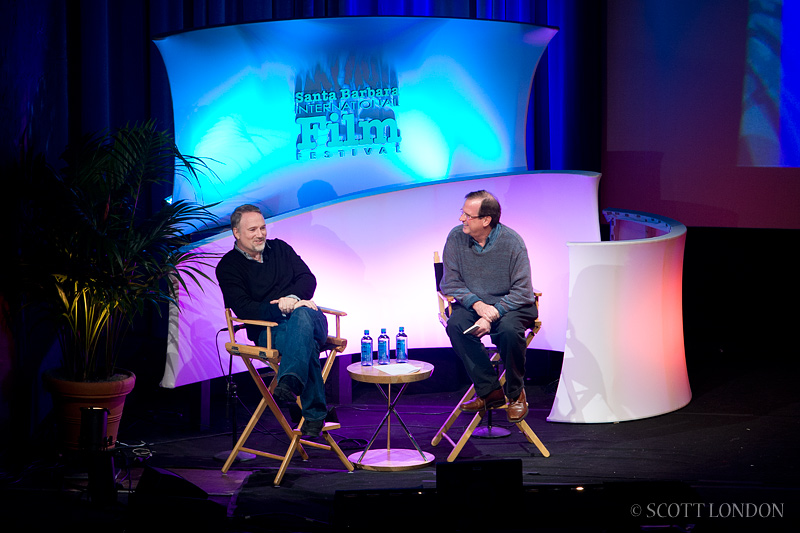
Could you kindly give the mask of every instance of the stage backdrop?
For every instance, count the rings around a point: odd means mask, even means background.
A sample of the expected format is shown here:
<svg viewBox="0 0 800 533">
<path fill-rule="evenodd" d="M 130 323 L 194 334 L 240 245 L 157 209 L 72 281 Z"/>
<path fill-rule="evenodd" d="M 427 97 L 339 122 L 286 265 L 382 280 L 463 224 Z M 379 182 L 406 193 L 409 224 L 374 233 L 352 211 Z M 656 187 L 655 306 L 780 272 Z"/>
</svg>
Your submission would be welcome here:
<svg viewBox="0 0 800 533">
<path fill-rule="evenodd" d="M 214 209 L 224 223 L 237 205 L 247 202 L 258 205 L 269 216 L 388 186 L 422 184 L 450 178 L 527 170 L 525 133 L 532 80 L 538 61 L 556 29 L 520 23 L 423 17 L 351 17 L 262 22 L 210 28 L 166 36 L 155 41 L 166 65 L 172 93 L 176 142 L 183 153 L 206 158 L 218 177 L 203 179 L 199 187 L 176 179 L 172 198 L 219 204 Z"/>
<path fill-rule="evenodd" d="M 442 250 L 448 232 L 457 225 L 465 194 L 485 188 L 497 195 L 502 207 L 501 221 L 521 233 L 531 258 L 533 286 L 543 292 L 539 312 L 544 325 L 530 347 L 564 352 L 569 294 L 569 242 L 600 242 L 597 196 L 599 173 L 543 171 L 447 180 L 424 186 L 406 186 L 298 211 L 267 220 L 268 238 L 280 238 L 292 244 L 318 278 L 318 286 L 314 299 L 318 304 L 348 312 L 342 323 L 344 336 L 348 341 L 347 353 L 359 353 L 359 341 L 364 329 L 369 329 L 374 339 L 384 326 L 393 339 L 401 325 L 405 327 L 411 350 L 422 347 L 450 347 L 449 341 L 438 319 L 432 253 Z M 174 387 L 227 374 L 228 355 L 224 347 L 226 339 L 223 300 L 214 276 L 215 261 L 205 270 L 214 282 L 205 282 L 203 291 L 193 289 L 190 296 L 181 294 L 179 306 L 171 312 L 167 364 L 161 386 Z M 231 249 L 234 241 L 230 230 L 199 245 L 199 251 L 223 254 Z M 244 365 L 234 357 L 234 372 L 244 371 Z"/>
</svg>

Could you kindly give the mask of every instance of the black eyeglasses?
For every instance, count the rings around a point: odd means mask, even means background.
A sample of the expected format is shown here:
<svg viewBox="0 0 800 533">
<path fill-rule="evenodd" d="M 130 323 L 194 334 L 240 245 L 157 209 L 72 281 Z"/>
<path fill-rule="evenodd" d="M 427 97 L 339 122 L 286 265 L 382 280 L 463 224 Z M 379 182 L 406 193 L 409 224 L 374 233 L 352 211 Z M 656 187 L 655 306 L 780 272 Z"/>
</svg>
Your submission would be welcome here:
<svg viewBox="0 0 800 533">
<path fill-rule="evenodd" d="M 486 216 L 476 215 L 469 215 L 462 210 L 460 211 L 460 215 L 459 219 L 462 216 L 466 217 L 466 220 L 469 220 L 483 218 Z"/>
</svg>

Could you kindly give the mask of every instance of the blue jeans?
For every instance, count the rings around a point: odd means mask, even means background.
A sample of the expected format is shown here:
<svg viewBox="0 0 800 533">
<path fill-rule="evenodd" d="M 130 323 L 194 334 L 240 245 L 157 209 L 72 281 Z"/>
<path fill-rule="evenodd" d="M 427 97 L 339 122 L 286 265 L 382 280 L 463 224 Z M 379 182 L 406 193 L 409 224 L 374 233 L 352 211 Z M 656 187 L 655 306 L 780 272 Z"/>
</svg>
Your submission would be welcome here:
<svg viewBox="0 0 800 533">
<path fill-rule="evenodd" d="M 524 388 L 525 363 L 527 347 L 525 333 L 538 316 L 538 310 L 533 304 L 507 313 L 498 320 L 492 323 L 490 334 L 493 344 L 497 347 L 506 370 L 505 395 L 511 399 L 517 398 Z M 479 338 L 473 335 L 464 335 L 463 331 L 474 324 L 480 316 L 474 311 L 455 303 L 451 316 L 448 321 L 446 330 L 454 350 L 464 363 L 467 373 L 474 385 L 477 396 L 485 396 L 500 387 L 499 379 L 491 364 L 485 347 Z"/>
<path fill-rule="evenodd" d="M 324 382 L 322 378 L 319 354 L 327 339 L 328 323 L 323 313 L 307 307 L 298 307 L 285 320 L 279 321 L 278 326 L 272 328 L 273 347 L 278 350 L 281 356 L 281 361 L 277 378 L 279 383 L 284 376 L 292 376 L 298 379 L 303 388 L 300 397 L 304 419 L 316 421 L 324 420 L 327 414 Z M 259 345 L 266 346 L 266 330 L 259 335 Z"/>
</svg>

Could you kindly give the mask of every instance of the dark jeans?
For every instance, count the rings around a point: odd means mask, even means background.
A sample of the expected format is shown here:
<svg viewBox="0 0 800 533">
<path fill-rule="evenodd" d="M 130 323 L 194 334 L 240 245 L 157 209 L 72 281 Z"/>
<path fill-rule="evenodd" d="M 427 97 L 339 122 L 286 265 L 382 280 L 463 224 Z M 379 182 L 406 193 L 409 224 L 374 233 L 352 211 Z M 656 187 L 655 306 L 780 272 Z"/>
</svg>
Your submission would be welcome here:
<svg viewBox="0 0 800 533">
<path fill-rule="evenodd" d="M 507 313 L 492 324 L 490 335 L 493 344 L 497 347 L 506 370 L 505 395 L 511 399 L 517 398 L 524 388 L 525 360 L 527 345 L 525 339 L 525 332 L 534 322 L 538 316 L 538 310 L 534 304 Z M 500 386 L 497 374 L 491 364 L 485 347 L 479 338 L 473 335 L 464 335 L 463 331 L 474 324 L 480 317 L 474 310 L 455 304 L 446 329 L 454 350 L 464 363 L 467 373 L 474 385 L 477 396 L 485 396 Z"/>
<path fill-rule="evenodd" d="M 326 341 L 328 328 L 327 320 L 322 312 L 305 307 L 298 307 L 286 319 L 279 322 L 277 326 L 272 328 L 273 347 L 279 351 L 281 359 L 278 375 L 279 382 L 285 376 L 290 375 L 296 377 L 304 387 L 300 397 L 303 416 L 308 420 L 323 420 L 327 414 L 324 382 L 322 378 L 319 354 Z M 259 345 L 266 346 L 266 329 L 259 337 Z"/>
</svg>

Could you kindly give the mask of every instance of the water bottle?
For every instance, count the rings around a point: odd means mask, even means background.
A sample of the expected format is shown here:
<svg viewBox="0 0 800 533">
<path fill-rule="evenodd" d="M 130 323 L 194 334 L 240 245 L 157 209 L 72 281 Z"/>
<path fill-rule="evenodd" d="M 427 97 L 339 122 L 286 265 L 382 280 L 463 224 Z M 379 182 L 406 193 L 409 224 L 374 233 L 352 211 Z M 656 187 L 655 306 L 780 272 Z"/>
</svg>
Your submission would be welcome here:
<svg viewBox="0 0 800 533">
<path fill-rule="evenodd" d="M 408 355 L 407 336 L 404 331 L 404 327 L 399 327 L 399 332 L 396 337 L 396 363 L 406 363 L 408 360 Z"/>
<path fill-rule="evenodd" d="M 369 330 L 364 330 L 364 335 L 361 340 L 361 366 L 373 366 L 373 341 L 369 334 Z"/>
<path fill-rule="evenodd" d="M 378 338 L 378 365 L 384 365 L 389 364 L 390 360 L 390 350 L 389 345 L 390 339 L 386 332 L 386 328 L 382 328 L 380 336 Z"/>
</svg>

